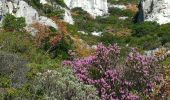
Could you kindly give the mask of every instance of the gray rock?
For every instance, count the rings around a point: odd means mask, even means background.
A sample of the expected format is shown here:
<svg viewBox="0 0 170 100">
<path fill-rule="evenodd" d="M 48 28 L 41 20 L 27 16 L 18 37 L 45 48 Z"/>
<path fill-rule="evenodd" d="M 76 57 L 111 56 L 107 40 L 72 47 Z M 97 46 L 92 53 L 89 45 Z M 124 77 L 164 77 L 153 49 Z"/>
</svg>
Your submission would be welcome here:
<svg viewBox="0 0 170 100">
<path fill-rule="evenodd" d="M 44 16 L 40 16 L 38 12 L 32 7 L 25 2 L 26 1 L 20 0 L 3 0 L 1 1 L 0 2 L 0 7 L 1 11 L 0 9 L 1 12 L 0 13 L 3 13 L 0 15 L 6 15 L 4 14 L 9 13 L 17 17 L 24 17 L 26 21 L 26 23 L 28 26 L 34 23 L 38 22 L 45 25 L 55 27 L 53 28 L 57 29 L 57 26 L 55 22 L 48 18 Z"/>
<path fill-rule="evenodd" d="M 137 16 L 136 19 L 137 22 L 150 21 L 154 21 L 160 24 L 163 24 L 170 23 L 170 0 L 141 0 L 139 4 L 139 11 Z"/>
</svg>

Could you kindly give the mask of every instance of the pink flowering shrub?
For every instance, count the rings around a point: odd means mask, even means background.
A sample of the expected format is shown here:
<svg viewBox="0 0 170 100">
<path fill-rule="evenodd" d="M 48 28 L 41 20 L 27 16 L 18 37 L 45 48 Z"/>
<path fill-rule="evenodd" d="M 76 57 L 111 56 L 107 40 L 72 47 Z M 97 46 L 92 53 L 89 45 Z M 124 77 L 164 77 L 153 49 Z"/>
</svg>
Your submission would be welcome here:
<svg viewBox="0 0 170 100">
<path fill-rule="evenodd" d="M 92 55 L 91 56 L 80 59 L 75 59 L 72 61 L 64 61 L 63 63 L 72 67 L 74 71 L 75 74 L 80 81 L 85 83 L 88 84 L 93 85 L 98 89 L 98 93 L 102 100 L 137 100 L 142 99 L 143 95 L 144 96 L 148 98 L 152 96 L 150 95 L 155 92 L 154 90 L 156 86 L 160 85 L 160 84 L 162 80 L 161 72 L 160 71 L 161 67 L 154 58 L 141 55 L 135 50 L 132 51 L 124 61 L 120 63 L 120 57 L 121 59 L 120 52 L 121 50 L 119 46 L 115 45 L 110 45 L 106 48 L 102 43 L 97 46 L 97 48 L 96 52 Z"/>
</svg>

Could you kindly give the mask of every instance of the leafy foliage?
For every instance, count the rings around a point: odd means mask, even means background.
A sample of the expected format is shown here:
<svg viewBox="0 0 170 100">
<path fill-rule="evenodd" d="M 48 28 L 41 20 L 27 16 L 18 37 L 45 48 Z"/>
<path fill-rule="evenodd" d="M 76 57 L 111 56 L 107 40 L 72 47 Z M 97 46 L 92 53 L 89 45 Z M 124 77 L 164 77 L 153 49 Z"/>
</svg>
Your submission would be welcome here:
<svg viewBox="0 0 170 100">
<path fill-rule="evenodd" d="M 129 53 L 130 47 L 137 47 L 141 50 L 148 50 L 157 48 L 166 45 L 170 43 L 169 24 L 159 25 L 154 22 L 146 22 L 134 24 L 132 20 L 136 12 L 135 4 L 139 1 L 137 0 L 109 0 L 108 2 L 112 4 L 122 4 L 126 5 L 127 9 L 123 10 L 115 8 L 109 8 L 109 16 L 102 16 L 94 18 L 81 8 L 77 8 L 70 10 L 75 22 L 75 25 L 70 25 L 65 23 L 61 20 L 63 16 L 64 10 L 59 7 L 52 6 L 56 4 L 56 3 L 63 7 L 66 7 L 63 0 L 49 0 L 49 3 L 44 5 L 40 3 L 40 0 L 24 0 L 30 5 L 34 7 L 41 15 L 49 17 L 58 25 L 58 31 L 51 27 L 44 26 L 36 23 L 34 28 L 39 30 L 35 37 L 30 36 L 28 33 L 16 32 L 17 31 L 22 31 L 25 24 L 24 18 L 16 18 L 8 13 L 4 20 L 3 29 L 11 31 L 16 31 L 14 32 L 0 32 L 0 50 L 7 52 L 12 54 L 0 54 L 0 66 L 7 66 L 0 69 L 0 98 L 3 98 L 7 100 L 28 100 L 57 99 L 90 100 L 99 99 L 99 97 L 104 100 L 121 99 L 131 100 L 146 99 L 159 99 L 162 94 L 160 89 L 163 85 L 161 67 L 158 63 L 157 59 L 150 57 L 143 56 L 135 50 Z M 120 44 L 122 49 L 116 45 L 110 45 L 108 48 L 101 44 L 97 46 L 97 51 L 93 53 L 88 46 L 95 45 L 99 42 L 102 42 L 107 45 L 115 43 Z M 73 61 L 66 62 L 67 64 L 72 66 L 74 74 L 70 69 L 61 66 L 61 60 L 73 57 Z M 91 53 L 91 56 L 80 59 L 70 56 L 69 53 L 73 49 L 80 56 L 87 56 Z M 25 75 L 26 67 L 25 62 L 12 53 L 19 55 L 22 59 L 26 59 L 30 69 L 30 71 Z M 90 34 L 92 31 L 101 31 L 102 33 L 101 37 L 97 37 Z M 167 80 L 164 90 L 169 94 L 169 84 Z M 169 65 L 169 58 L 162 63 L 166 66 Z M 166 68 L 166 77 L 169 77 L 169 68 Z M 84 41 L 90 44 L 86 47 L 83 43 Z M 83 31 L 89 34 L 82 34 L 77 31 Z M 25 85 L 25 76 L 27 76 L 28 80 Z M 119 17 L 129 17 L 124 20 Z M 18 74 L 23 76 L 15 78 Z M 81 37 L 76 40 L 75 37 Z M 22 85 L 18 84 L 18 80 Z M 127 51 L 129 54 L 127 57 Z M 16 84 L 18 88 L 15 88 Z M 95 92 L 97 87 L 97 93 Z"/>
<path fill-rule="evenodd" d="M 44 5 L 40 3 L 40 0 L 25 0 L 28 4 L 32 6 L 39 12 L 40 12 L 41 16 L 42 15 L 50 17 L 53 16 L 62 17 L 63 16 L 64 10 L 59 7 L 53 6 L 53 5 L 55 2 L 60 5 L 63 6 L 65 6 L 64 2 L 62 1 L 64 0 L 52 0 L 48 1 L 49 3 L 48 4 L 44 4 Z"/>
<path fill-rule="evenodd" d="M 22 17 L 17 18 L 14 16 L 10 14 L 6 14 L 4 18 L 2 23 L 3 27 L 5 30 L 14 31 L 14 30 L 17 31 L 22 31 L 25 26 L 26 26 L 25 19 Z"/>
<path fill-rule="evenodd" d="M 79 83 L 79 82 L 73 74 L 71 70 L 67 68 L 59 68 L 56 70 L 49 70 L 42 73 L 38 73 L 37 77 L 35 79 L 33 86 L 34 93 L 36 93 L 36 97 L 35 98 L 37 99 L 41 97 L 42 100 L 44 98 L 49 99 L 66 100 L 70 99 L 71 100 L 96 100 L 98 99 L 96 91 L 94 87 L 89 85 L 84 85 L 83 83 Z"/>
<path fill-rule="evenodd" d="M 138 0 L 130 0 L 132 1 L 126 0 L 109 0 L 108 2 L 112 4 L 128 4 L 129 2 L 135 4 L 136 4 L 140 1 Z"/>
<path fill-rule="evenodd" d="M 20 87 L 27 81 L 26 76 L 27 71 L 28 73 L 28 67 L 25 65 L 28 63 L 15 55 L 9 54 L 2 52 L 0 52 L 0 75 L 1 79 L 0 83 L 0 87 L 6 88 L 11 87 L 16 88 Z M 19 76 L 21 77 L 18 77 Z"/>
<path fill-rule="evenodd" d="M 132 35 L 135 36 L 140 37 L 146 35 L 150 34 L 149 35 L 155 34 L 155 33 L 160 26 L 158 26 L 160 25 L 155 22 L 142 22 L 144 23 L 140 23 L 136 25 L 136 24 L 133 25 L 132 30 Z"/>
</svg>

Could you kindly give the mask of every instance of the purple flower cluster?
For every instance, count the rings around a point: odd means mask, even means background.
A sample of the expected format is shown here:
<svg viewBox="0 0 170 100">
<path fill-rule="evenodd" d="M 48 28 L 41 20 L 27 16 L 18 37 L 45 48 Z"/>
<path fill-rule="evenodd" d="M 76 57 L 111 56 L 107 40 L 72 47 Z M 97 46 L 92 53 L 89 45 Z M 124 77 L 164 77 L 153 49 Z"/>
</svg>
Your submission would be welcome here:
<svg viewBox="0 0 170 100">
<path fill-rule="evenodd" d="M 159 64 L 159 63 L 156 58 L 152 57 L 145 56 L 140 54 L 134 49 L 133 49 L 131 53 L 128 56 L 126 60 L 126 68 L 124 74 L 125 72 L 125 78 L 133 83 L 134 86 L 133 86 L 136 90 L 140 91 L 146 95 L 148 95 L 153 92 L 154 92 L 154 87 L 155 89 L 156 85 L 160 84 L 163 80 L 161 72 L 162 67 Z M 140 85 L 140 89 L 139 87 Z"/>
<path fill-rule="evenodd" d="M 78 78 L 81 81 L 87 84 L 93 85 L 97 87 L 99 95 L 100 96 L 102 100 L 139 100 L 140 96 L 137 94 L 150 95 L 149 93 L 153 90 L 155 85 L 158 84 L 155 82 L 161 82 L 160 74 L 160 72 L 155 70 L 161 67 L 156 63 L 157 61 L 153 58 L 140 55 L 136 50 L 133 50 L 128 56 L 124 63 L 120 65 L 119 61 L 120 57 L 120 47 L 116 45 L 110 45 L 106 48 L 101 42 L 97 47 L 96 52 L 92 55 L 88 57 L 71 61 L 64 61 L 63 63 L 72 67 L 75 74 Z M 120 70 L 122 66 L 123 70 Z M 137 92 L 132 92 L 135 91 Z"/>
</svg>

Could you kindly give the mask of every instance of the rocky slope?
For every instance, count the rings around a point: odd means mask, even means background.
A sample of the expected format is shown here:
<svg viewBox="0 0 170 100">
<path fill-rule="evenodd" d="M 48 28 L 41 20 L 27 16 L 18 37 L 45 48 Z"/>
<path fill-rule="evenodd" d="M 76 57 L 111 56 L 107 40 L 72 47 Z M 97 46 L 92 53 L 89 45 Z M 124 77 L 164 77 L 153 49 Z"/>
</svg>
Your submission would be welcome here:
<svg viewBox="0 0 170 100">
<path fill-rule="evenodd" d="M 137 19 L 138 22 L 145 21 L 155 21 L 160 24 L 165 24 L 170 22 L 170 1 L 168 0 L 141 0 L 139 6 L 139 13 Z"/>
</svg>

